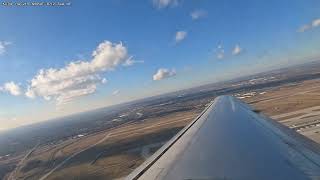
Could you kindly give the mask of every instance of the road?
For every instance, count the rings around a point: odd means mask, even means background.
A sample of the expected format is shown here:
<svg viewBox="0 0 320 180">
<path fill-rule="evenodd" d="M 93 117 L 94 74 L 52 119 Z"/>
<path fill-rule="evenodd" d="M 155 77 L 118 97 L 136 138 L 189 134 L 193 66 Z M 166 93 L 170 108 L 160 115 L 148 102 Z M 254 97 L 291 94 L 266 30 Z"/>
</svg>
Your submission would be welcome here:
<svg viewBox="0 0 320 180">
<path fill-rule="evenodd" d="M 18 169 L 19 171 L 21 167 L 26 159 L 36 150 L 40 143 L 39 141 L 29 152 L 25 155 L 17 165 L 17 166 L 11 174 L 10 172 L 10 177 L 9 175 L 8 180 L 14 180 L 16 179 L 15 176 L 18 171 Z"/>
<path fill-rule="evenodd" d="M 94 144 L 93 144 L 82 150 L 73 154 L 67 158 L 55 167 L 50 171 L 44 175 L 40 178 L 38 179 L 40 180 L 44 180 L 46 179 L 53 173 L 58 169 L 60 168 L 68 162 L 69 160 L 83 152 L 103 142 L 108 139 L 111 135 L 113 133 L 109 133 L 107 134 L 100 140 Z"/>
</svg>

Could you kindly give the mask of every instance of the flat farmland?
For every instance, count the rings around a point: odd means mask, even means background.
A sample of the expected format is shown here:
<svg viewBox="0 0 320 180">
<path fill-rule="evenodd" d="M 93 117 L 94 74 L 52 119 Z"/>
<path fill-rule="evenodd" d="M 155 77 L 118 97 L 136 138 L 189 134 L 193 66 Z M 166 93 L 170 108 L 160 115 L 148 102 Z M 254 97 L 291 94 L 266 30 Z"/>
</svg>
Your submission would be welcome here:
<svg viewBox="0 0 320 180">
<path fill-rule="evenodd" d="M 34 136 L 23 143 L 14 139 L 21 149 L 17 152 L 0 159 L 0 179 L 21 179 L 31 180 L 35 179 L 46 180 L 69 179 L 120 179 L 124 177 L 142 163 L 186 125 L 191 121 L 218 95 L 232 95 L 246 102 L 255 108 L 255 111 L 266 115 L 319 143 L 320 139 L 320 79 L 315 79 L 301 78 L 297 81 L 280 79 L 276 81 L 274 75 L 269 77 L 255 78 L 234 83 L 214 86 L 207 86 L 171 94 L 134 103 L 127 106 L 118 106 L 112 109 L 102 109 L 90 114 L 85 118 L 81 115 L 72 117 L 77 121 L 68 121 L 67 126 L 64 120 L 54 128 L 48 128 L 48 132 L 40 132 L 41 136 Z M 10 153 L 13 145 L 7 148 Z M 260 81 L 268 81 L 261 84 Z M 37 127 L 48 127 L 43 125 Z"/>
<path fill-rule="evenodd" d="M 152 118 L 136 123 L 131 123 L 102 132 L 84 137 L 80 139 L 66 141 L 56 146 L 48 146 L 39 148 L 33 152 L 31 156 L 24 162 L 20 166 L 14 176 L 18 179 L 70 179 L 74 178 L 79 179 L 111 179 L 120 178 L 127 175 L 167 141 L 171 138 L 182 128 L 197 116 L 198 111 L 193 111 L 182 113 L 175 113 L 158 118 Z"/>
<path fill-rule="evenodd" d="M 316 79 L 312 80 L 305 81 L 298 83 L 294 83 L 274 88 L 267 89 L 261 90 L 253 96 L 241 99 L 252 105 L 256 110 L 261 112 L 272 118 L 304 135 L 320 144 L 320 79 Z"/>
</svg>

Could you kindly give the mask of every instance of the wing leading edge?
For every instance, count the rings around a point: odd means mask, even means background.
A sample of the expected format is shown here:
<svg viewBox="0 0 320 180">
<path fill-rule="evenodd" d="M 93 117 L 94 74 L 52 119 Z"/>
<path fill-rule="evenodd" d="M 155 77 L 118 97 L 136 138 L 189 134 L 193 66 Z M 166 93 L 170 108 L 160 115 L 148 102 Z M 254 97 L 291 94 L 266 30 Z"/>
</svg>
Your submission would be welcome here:
<svg viewBox="0 0 320 180">
<path fill-rule="evenodd" d="M 250 107 L 246 104 L 237 99 L 230 96 L 220 96 L 215 99 L 200 115 L 160 149 L 144 163 L 129 175 L 126 179 L 163 179 L 167 180 L 190 179 L 210 179 L 214 180 L 223 179 L 313 179 L 320 179 L 320 146 L 314 142 L 290 129 L 266 117 L 254 113 Z"/>
</svg>

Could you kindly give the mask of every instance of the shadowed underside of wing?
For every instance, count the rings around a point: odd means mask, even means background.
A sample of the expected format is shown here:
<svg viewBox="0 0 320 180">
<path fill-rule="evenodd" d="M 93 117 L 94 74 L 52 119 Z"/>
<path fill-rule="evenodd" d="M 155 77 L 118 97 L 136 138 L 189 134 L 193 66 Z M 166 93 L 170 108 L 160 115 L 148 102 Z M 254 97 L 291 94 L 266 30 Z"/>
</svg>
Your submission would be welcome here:
<svg viewBox="0 0 320 180">
<path fill-rule="evenodd" d="M 173 180 L 186 179 L 247 179 L 320 179 L 320 150 L 319 145 L 297 133 L 264 116 L 254 113 L 249 106 L 230 96 L 222 96 L 217 98 L 206 109 L 203 113 L 180 132 L 143 164 L 127 177 L 127 179 L 168 179 Z"/>
</svg>

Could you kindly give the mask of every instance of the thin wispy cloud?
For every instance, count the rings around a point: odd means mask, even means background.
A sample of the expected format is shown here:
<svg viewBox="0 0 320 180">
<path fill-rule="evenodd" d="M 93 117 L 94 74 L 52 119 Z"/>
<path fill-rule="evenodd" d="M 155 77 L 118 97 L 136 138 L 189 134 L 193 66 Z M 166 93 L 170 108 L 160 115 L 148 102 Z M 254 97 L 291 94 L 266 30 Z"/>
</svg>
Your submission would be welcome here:
<svg viewBox="0 0 320 180">
<path fill-rule="evenodd" d="M 207 16 L 207 11 L 203 10 L 195 10 L 191 12 L 190 15 L 192 19 L 193 20 L 197 20 L 203 18 Z"/>
<path fill-rule="evenodd" d="M 311 22 L 307 24 L 301 26 L 298 30 L 298 32 L 304 32 L 310 30 L 314 28 L 320 27 L 320 18 L 316 19 L 315 19 Z"/>
<path fill-rule="evenodd" d="M 116 90 L 112 92 L 112 95 L 116 95 L 120 93 L 120 90 Z"/>
<path fill-rule="evenodd" d="M 177 6 L 179 4 L 179 0 L 153 0 L 153 5 L 157 8 L 161 9 L 164 8 Z"/>
<path fill-rule="evenodd" d="M 153 80 L 156 81 L 164 79 L 175 76 L 176 74 L 176 73 L 175 69 L 171 69 L 161 68 L 157 70 L 157 71 L 153 76 Z"/>
<path fill-rule="evenodd" d="M 133 56 L 130 56 L 123 64 L 123 66 L 132 66 L 132 65 L 140 63 L 144 63 L 144 61 L 142 60 L 135 60 L 134 61 Z"/>
<path fill-rule="evenodd" d="M 176 44 L 177 43 L 182 41 L 183 40 L 187 37 L 187 32 L 185 31 L 178 31 L 177 33 L 176 31 L 175 40 Z"/>
<path fill-rule="evenodd" d="M 222 45 L 220 43 L 217 47 L 216 49 L 215 47 L 215 51 L 214 49 L 217 58 L 219 59 L 223 59 L 225 55 L 225 51 Z"/>
<path fill-rule="evenodd" d="M 233 50 L 225 50 L 225 49 L 222 44 L 219 44 L 213 51 L 217 59 L 223 59 L 230 56 L 231 55 L 236 56 L 241 54 L 245 51 L 244 50 L 239 44 L 233 45 L 235 46 L 231 49 Z"/>
<path fill-rule="evenodd" d="M 224 51 L 223 51 L 219 53 L 218 52 L 217 57 L 219 59 L 223 59 L 224 57 Z"/>
<path fill-rule="evenodd" d="M 11 44 L 13 43 L 6 41 L 0 41 L 0 55 L 4 54 L 5 52 L 6 54 L 7 48 L 10 44 Z"/>
</svg>

